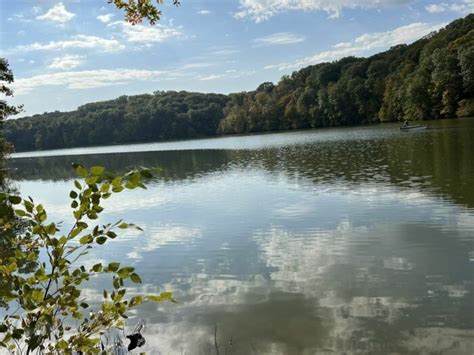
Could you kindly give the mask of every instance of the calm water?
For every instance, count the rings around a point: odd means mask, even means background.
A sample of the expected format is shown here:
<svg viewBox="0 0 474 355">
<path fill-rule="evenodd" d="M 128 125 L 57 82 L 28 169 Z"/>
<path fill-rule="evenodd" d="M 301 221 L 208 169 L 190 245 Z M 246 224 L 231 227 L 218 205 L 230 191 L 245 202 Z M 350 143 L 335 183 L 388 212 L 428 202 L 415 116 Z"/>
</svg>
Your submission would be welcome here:
<svg viewBox="0 0 474 355">
<path fill-rule="evenodd" d="M 68 220 L 68 196 L 72 177 L 71 162 L 105 166 L 118 173 L 137 165 L 163 167 L 163 173 L 150 183 L 148 191 L 125 192 L 108 202 L 104 220 L 115 220 L 124 216 L 143 227 L 145 233 L 129 233 L 93 251 L 86 263 L 115 260 L 135 265 L 145 284 L 137 290 L 145 292 L 173 291 L 180 304 L 143 305 L 133 316 L 130 325 L 142 318 L 146 320 L 147 351 L 153 354 L 213 354 L 215 326 L 221 354 L 249 354 L 404 353 L 474 354 L 474 120 L 428 122 L 430 130 L 414 133 L 399 132 L 394 125 L 249 136 L 180 142 L 79 149 L 16 155 L 10 165 L 20 190 L 45 204 L 53 220 Z M 94 280 L 85 292 L 90 301 L 100 300 L 104 280 Z"/>
</svg>

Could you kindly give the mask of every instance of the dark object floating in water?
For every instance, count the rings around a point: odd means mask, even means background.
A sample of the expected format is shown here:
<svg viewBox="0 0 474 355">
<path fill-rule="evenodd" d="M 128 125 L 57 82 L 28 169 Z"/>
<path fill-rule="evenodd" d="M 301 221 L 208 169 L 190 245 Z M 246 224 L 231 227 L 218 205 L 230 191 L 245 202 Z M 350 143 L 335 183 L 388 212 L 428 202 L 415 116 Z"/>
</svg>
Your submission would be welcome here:
<svg viewBox="0 0 474 355">
<path fill-rule="evenodd" d="M 406 131 L 404 132 L 411 131 L 416 131 L 423 130 L 427 129 L 427 126 L 419 125 L 405 125 L 400 127 L 400 131 Z"/>
<path fill-rule="evenodd" d="M 130 340 L 130 344 L 128 346 L 128 351 L 130 351 L 142 346 L 145 344 L 145 339 L 140 332 L 144 329 L 145 325 L 145 324 L 144 320 L 140 320 L 138 324 L 136 326 L 134 330 L 131 335 L 130 335 L 125 336 Z"/>
<path fill-rule="evenodd" d="M 128 346 L 128 351 L 134 350 L 135 348 L 143 346 L 145 343 L 145 338 L 139 333 L 133 333 L 135 334 L 125 336 L 129 339 L 130 339 L 130 343 Z"/>
</svg>

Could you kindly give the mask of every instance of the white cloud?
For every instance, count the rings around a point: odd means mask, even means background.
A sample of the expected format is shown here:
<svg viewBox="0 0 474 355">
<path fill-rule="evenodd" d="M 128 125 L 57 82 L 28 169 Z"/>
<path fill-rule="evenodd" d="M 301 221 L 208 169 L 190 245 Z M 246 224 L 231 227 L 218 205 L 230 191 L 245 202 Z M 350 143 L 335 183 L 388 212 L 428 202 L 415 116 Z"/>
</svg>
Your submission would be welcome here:
<svg viewBox="0 0 474 355">
<path fill-rule="evenodd" d="M 106 39 L 101 37 L 81 35 L 75 35 L 71 39 L 62 41 L 53 41 L 46 43 L 35 43 L 27 45 L 20 45 L 9 51 L 11 53 L 19 52 L 42 51 L 56 50 L 75 49 L 92 49 L 110 52 L 124 49 L 126 47 L 114 39 Z"/>
<path fill-rule="evenodd" d="M 448 3 L 446 2 L 435 4 L 430 4 L 424 7 L 430 13 L 440 13 L 444 12 L 449 11 L 457 12 L 462 14 L 466 14 L 474 12 L 474 0 L 466 0 L 459 2 L 452 2 Z"/>
<path fill-rule="evenodd" d="M 226 70 L 225 73 L 219 74 L 213 74 L 205 76 L 199 76 L 195 79 L 197 79 L 201 81 L 208 81 L 224 79 L 237 79 L 254 75 L 257 72 L 253 70 L 244 71 L 230 70 Z"/>
<path fill-rule="evenodd" d="M 446 9 L 443 5 L 439 4 L 431 4 L 429 5 L 428 5 L 424 8 L 430 13 L 440 13 L 446 11 Z"/>
<path fill-rule="evenodd" d="M 239 50 L 235 49 L 227 48 L 223 48 L 225 49 L 219 49 L 212 52 L 209 54 L 220 56 L 225 56 L 235 54 L 240 52 Z"/>
<path fill-rule="evenodd" d="M 83 60 L 84 56 L 76 55 L 65 55 L 63 56 L 54 58 L 52 62 L 48 67 L 50 68 L 57 69 L 67 70 L 75 68 L 82 64 L 84 62 Z"/>
<path fill-rule="evenodd" d="M 143 240 L 139 246 L 135 246 L 127 255 L 127 259 L 132 259 L 139 260 L 143 259 L 142 252 L 150 252 L 170 244 L 179 242 L 181 243 L 185 241 L 190 242 L 195 239 L 203 236 L 200 230 L 195 228 L 189 228 L 181 226 L 167 225 L 160 225 L 162 226 L 153 227 L 151 231 L 148 235 L 138 235 Z"/>
<path fill-rule="evenodd" d="M 283 32 L 281 33 L 277 33 L 263 37 L 258 38 L 254 39 L 254 43 L 261 45 L 283 45 L 299 43 L 305 41 L 305 37 L 301 35 L 287 32 Z"/>
<path fill-rule="evenodd" d="M 75 15 L 74 13 L 67 11 L 63 3 L 61 2 L 60 2 L 54 6 L 44 14 L 36 17 L 36 19 L 49 21 L 61 23 L 65 23 L 71 20 Z"/>
<path fill-rule="evenodd" d="M 182 34 L 178 29 L 162 25 L 156 25 L 153 27 L 149 27 L 138 25 L 133 26 L 126 23 L 124 30 L 124 34 L 129 42 L 147 43 L 156 42 L 163 42 L 169 39 L 180 37 Z"/>
<path fill-rule="evenodd" d="M 238 12 L 233 15 L 237 18 L 250 18 L 257 22 L 266 20 L 282 12 L 291 10 L 310 11 L 323 11 L 327 13 L 332 17 L 339 17 L 341 12 L 345 8 L 377 8 L 386 5 L 399 5 L 412 2 L 414 0 L 240 0 L 240 7 Z"/>
<path fill-rule="evenodd" d="M 69 89 L 87 89 L 119 85 L 134 81 L 149 81 L 170 80 L 175 79 L 182 74 L 176 72 L 172 72 L 149 70 L 123 69 L 108 70 L 106 69 L 101 69 L 97 70 L 75 71 L 39 75 L 28 78 L 15 79 L 14 87 L 17 95 L 25 94 L 39 87 L 42 88 L 48 86 L 63 86 Z"/>
<path fill-rule="evenodd" d="M 20 23 L 31 23 L 32 21 L 30 18 L 29 14 L 25 15 L 24 13 L 14 13 L 12 17 L 8 17 L 7 20 L 8 21 L 14 21 Z"/>
<path fill-rule="evenodd" d="M 199 13 L 197 14 L 202 15 L 207 15 L 211 14 L 211 11 L 207 10 L 202 10 L 197 12 Z"/>
<path fill-rule="evenodd" d="M 198 62 L 196 63 L 192 63 L 186 64 L 181 68 L 184 69 L 195 69 L 209 67 L 216 65 L 214 63 L 202 62 Z"/>
<path fill-rule="evenodd" d="M 266 66 L 265 69 L 273 69 L 286 70 L 324 62 L 329 62 L 340 59 L 347 56 L 357 56 L 366 55 L 387 49 L 395 45 L 413 42 L 430 33 L 437 30 L 446 25 L 446 23 L 435 24 L 419 23 L 415 23 L 397 28 L 391 31 L 383 32 L 367 33 L 360 36 L 350 42 L 341 43 L 334 45 L 332 50 L 320 52 L 313 55 L 296 61 L 291 63 L 283 63 Z"/>
<path fill-rule="evenodd" d="M 110 22 L 114 15 L 109 13 L 110 14 L 106 14 L 97 16 L 97 19 L 102 22 L 105 23 L 106 23 Z"/>
<path fill-rule="evenodd" d="M 41 12 L 41 7 L 37 6 L 33 6 L 31 9 L 31 11 L 33 14 L 37 14 Z"/>
<path fill-rule="evenodd" d="M 200 79 L 199 77 L 199 80 L 204 81 L 215 80 L 224 78 L 223 77 L 223 75 L 219 74 L 212 74 L 210 75 L 201 77 Z"/>
<path fill-rule="evenodd" d="M 137 25 L 132 25 L 123 21 L 119 21 L 108 24 L 108 26 L 118 26 L 122 28 L 122 32 L 125 38 L 128 42 L 139 43 L 149 45 L 153 43 L 157 43 L 164 42 L 170 39 L 174 39 L 182 37 L 181 27 L 175 27 L 158 24 L 153 26 Z"/>
</svg>

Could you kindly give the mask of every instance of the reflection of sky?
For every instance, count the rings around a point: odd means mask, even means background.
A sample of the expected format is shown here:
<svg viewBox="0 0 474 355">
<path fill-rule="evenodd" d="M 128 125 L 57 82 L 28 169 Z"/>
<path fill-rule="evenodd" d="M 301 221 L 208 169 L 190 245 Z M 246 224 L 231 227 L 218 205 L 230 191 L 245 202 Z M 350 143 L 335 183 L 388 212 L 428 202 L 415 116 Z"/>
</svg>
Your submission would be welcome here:
<svg viewBox="0 0 474 355">
<path fill-rule="evenodd" d="M 180 301 L 180 305 L 145 305 L 133 316 L 148 318 L 148 332 L 159 334 L 155 337 L 149 335 L 149 349 L 155 346 L 162 351 L 205 347 L 212 339 L 214 322 L 221 326 L 219 340 L 225 343 L 232 337 L 235 349 L 245 352 L 254 347 L 259 351 L 281 353 L 326 347 L 336 351 L 375 346 L 382 350 L 377 326 L 393 327 L 392 349 L 418 349 L 412 334 L 408 337 L 408 329 L 415 329 L 424 339 L 423 347 L 429 349 L 436 338 L 432 333 L 445 329 L 453 343 L 463 338 L 455 330 L 458 323 L 449 316 L 452 299 L 460 310 L 472 310 L 472 266 L 469 255 L 474 227 L 474 216 L 471 211 L 419 192 L 401 190 L 385 184 L 376 184 L 349 188 L 345 185 L 319 188 L 284 178 L 274 179 L 263 170 L 230 169 L 219 174 L 205 175 L 195 180 L 170 183 L 158 182 L 145 191 L 126 192 L 107 202 L 105 220 L 114 220 L 125 216 L 145 228 L 144 233 L 128 232 L 102 248 L 91 251 L 89 264 L 98 260 L 114 260 L 135 264 L 144 280 L 143 291 L 173 290 Z M 21 189 L 46 205 L 52 219 L 67 219 L 68 210 L 62 196 L 67 196 L 69 183 L 22 182 Z M 421 307 L 426 312 L 434 312 L 441 322 L 422 321 L 416 314 Z M 93 288 L 102 280 L 93 280 L 85 295 L 92 300 L 97 298 Z M 281 334 L 295 328 L 292 338 Z M 364 331 L 366 339 L 353 343 Z"/>
<path fill-rule="evenodd" d="M 98 261 L 119 261 L 136 267 L 145 283 L 138 288 L 131 288 L 130 293 L 173 291 L 180 304 L 144 305 L 132 313 L 131 326 L 140 318 L 147 319 L 147 351 L 154 353 L 209 353 L 213 348 L 214 326 L 218 325 L 218 338 L 221 352 L 241 354 L 264 353 L 286 354 L 344 352 L 381 353 L 417 353 L 441 351 L 452 354 L 469 354 L 474 347 L 474 246 L 474 210 L 446 200 L 432 188 L 420 188 L 419 180 L 431 181 L 429 177 L 410 176 L 409 166 L 402 177 L 409 183 L 393 184 L 390 169 L 381 163 L 376 169 L 365 160 L 356 161 L 343 178 L 339 176 L 341 159 L 328 165 L 317 165 L 311 159 L 322 162 L 333 154 L 329 146 L 314 153 L 312 146 L 302 146 L 292 152 L 292 148 L 241 155 L 219 168 L 210 167 L 208 172 L 200 165 L 200 174 L 187 178 L 152 181 L 147 190 L 126 191 L 106 202 L 106 211 L 99 222 L 113 221 L 123 218 L 144 228 L 144 232 L 126 231 L 106 245 L 92 250 L 85 261 L 89 265 Z M 21 191 L 44 203 L 52 220 L 69 220 L 68 193 L 72 182 L 33 180 L 21 180 Z M 98 301 L 105 281 L 98 277 L 90 281 L 83 295 L 91 301 Z M 305 161 L 298 167 L 290 160 L 298 155 Z M 352 146 L 353 155 L 363 152 L 365 145 L 358 150 Z M 280 154 L 275 164 L 270 158 L 271 154 Z M 355 183 L 346 177 L 360 174 Z M 278 164 L 287 164 L 281 170 Z"/>
</svg>

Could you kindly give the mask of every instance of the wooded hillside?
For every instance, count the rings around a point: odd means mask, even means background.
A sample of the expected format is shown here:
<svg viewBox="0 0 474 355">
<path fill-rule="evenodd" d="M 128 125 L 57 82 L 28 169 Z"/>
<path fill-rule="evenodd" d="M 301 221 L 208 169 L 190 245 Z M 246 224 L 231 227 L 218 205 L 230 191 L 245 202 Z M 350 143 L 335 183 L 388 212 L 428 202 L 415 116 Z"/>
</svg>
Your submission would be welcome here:
<svg viewBox="0 0 474 355">
<path fill-rule="evenodd" d="M 45 149 L 191 138 L 238 133 L 285 130 L 344 125 L 355 125 L 383 121 L 433 119 L 474 116 L 474 14 L 455 21 L 442 30 L 427 36 L 410 45 L 398 45 L 385 52 L 366 58 L 347 57 L 335 62 L 309 66 L 284 77 L 275 85 L 269 82 L 261 84 L 255 91 L 223 95 L 168 91 L 135 96 L 124 96 L 108 101 L 86 104 L 71 112 L 55 112 L 12 120 L 6 123 L 6 138 L 13 143 L 17 151 Z"/>
</svg>

